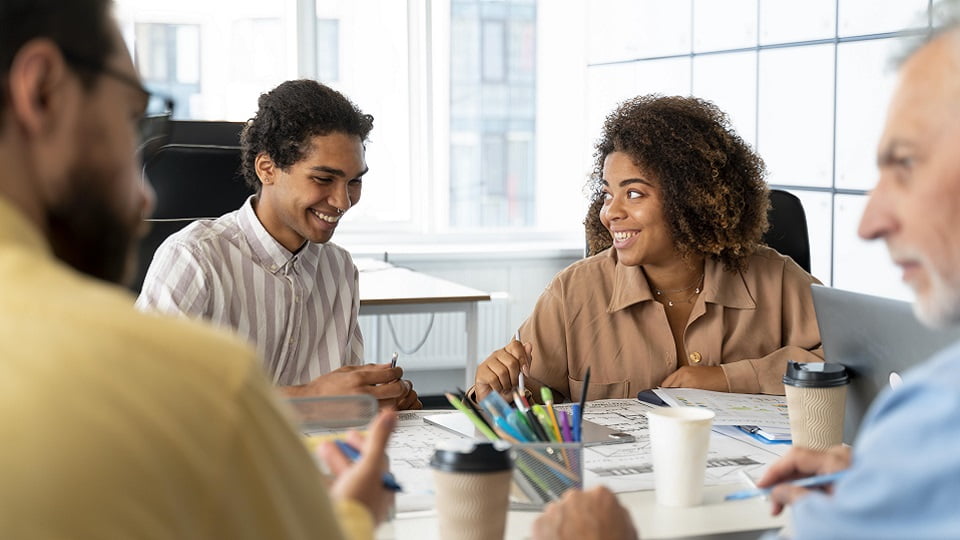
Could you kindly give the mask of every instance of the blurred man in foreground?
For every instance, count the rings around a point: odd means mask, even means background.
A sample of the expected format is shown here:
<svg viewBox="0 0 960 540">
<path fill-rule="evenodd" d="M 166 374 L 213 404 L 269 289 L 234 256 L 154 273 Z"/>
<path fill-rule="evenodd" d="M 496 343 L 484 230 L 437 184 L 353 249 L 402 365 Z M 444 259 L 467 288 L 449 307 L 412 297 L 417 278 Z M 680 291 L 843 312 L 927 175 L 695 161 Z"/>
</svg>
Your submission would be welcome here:
<svg viewBox="0 0 960 540">
<path fill-rule="evenodd" d="M 5 434 L 0 460 L 0 530 L 4 538 L 250 538 L 371 537 L 375 523 L 384 517 L 392 499 L 379 480 L 384 465 L 383 450 L 395 419 L 385 412 L 371 427 L 362 459 L 354 466 L 328 446 L 323 450 L 338 478 L 331 486 L 335 506 L 313 461 L 262 376 L 253 351 L 231 337 L 195 323 L 135 312 L 132 297 L 116 284 L 128 276 L 140 227 L 152 206 L 152 191 L 137 178 L 137 135 L 159 135 L 169 110 L 147 119 L 144 113 L 152 99 L 139 80 L 105 0 L 4 0 L 0 2 L 0 163 L 0 334 L 0 418 Z"/>
</svg>

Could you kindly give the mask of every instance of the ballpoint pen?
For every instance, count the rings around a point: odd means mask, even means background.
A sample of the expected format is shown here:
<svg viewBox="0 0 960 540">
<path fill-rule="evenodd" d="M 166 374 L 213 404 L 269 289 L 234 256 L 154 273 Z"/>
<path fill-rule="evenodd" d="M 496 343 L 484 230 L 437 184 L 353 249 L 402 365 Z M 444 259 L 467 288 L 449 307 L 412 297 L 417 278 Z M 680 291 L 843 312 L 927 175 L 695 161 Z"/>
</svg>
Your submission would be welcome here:
<svg viewBox="0 0 960 540">
<path fill-rule="evenodd" d="M 335 439 L 334 442 L 342 453 L 348 457 L 353 463 L 360 459 L 361 455 L 359 451 L 347 442 L 339 439 Z M 385 489 L 396 492 L 401 492 L 402 488 L 397 482 L 394 476 L 389 472 L 384 472 L 382 476 L 382 483 Z"/>
<path fill-rule="evenodd" d="M 758 488 L 739 491 L 726 495 L 724 500 L 739 500 L 769 495 L 776 486 L 781 485 L 789 485 L 797 487 L 813 487 L 822 486 L 833 483 L 845 475 L 847 470 L 826 474 L 807 477 L 796 480 L 785 482 L 766 488 Z"/>
<path fill-rule="evenodd" d="M 518 375 L 518 388 L 522 396 L 525 392 L 525 384 L 524 375 L 522 371 L 522 365 L 521 370 Z M 514 340 L 522 344 L 521 337 L 519 329 L 515 332 Z"/>
<path fill-rule="evenodd" d="M 398 352 L 394 352 L 392 355 L 391 362 L 390 364 L 391 368 L 395 368 L 397 364 L 398 358 Z"/>
</svg>

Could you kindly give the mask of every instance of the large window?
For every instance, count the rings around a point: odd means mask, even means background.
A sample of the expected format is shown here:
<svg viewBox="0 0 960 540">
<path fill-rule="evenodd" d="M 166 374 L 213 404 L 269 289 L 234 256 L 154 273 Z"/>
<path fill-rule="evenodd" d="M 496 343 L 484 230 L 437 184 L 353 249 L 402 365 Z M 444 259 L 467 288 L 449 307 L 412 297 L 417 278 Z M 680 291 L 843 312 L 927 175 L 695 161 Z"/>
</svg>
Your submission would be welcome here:
<svg viewBox="0 0 960 540">
<path fill-rule="evenodd" d="M 450 227 L 457 228 L 497 227 L 527 227 L 535 223 L 534 189 L 536 94 L 536 6 L 533 0 L 452 0 L 450 17 Z"/>
<path fill-rule="evenodd" d="M 118 0 L 118 13 L 139 68 L 151 86 L 175 96 L 179 118 L 244 121 L 255 112 L 258 95 L 289 78 L 312 77 L 339 90 L 376 119 L 366 155 L 370 171 L 365 178 L 362 201 L 347 215 L 336 240 L 347 247 L 431 243 L 454 249 L 479 242 L 556 242 L 570 247 L 582 244 L 583 187 L 589 172 L 589 151 L 583 151 L 585 127 L 585 1 L 558 4 L 531 0 L 299 0 L 273 3 L 250 0 Z M 175 77 L 189 70 L 189 85 Z"/>
<path fill-rule="evenodd" d="M 882 244 L 863 242 L 855 233 L 869 190 L 876 184 L 875 149 L 895 77 L 892 59 L 915 37 L 930 30 L 929 0 L 810 0 L 802 2 L 775 0 L 645 0 L 597 4 L 588 12 L 591 40 L 588 55 L 588 104 L 591 127 L 623 97 L 647 93 L 693 95 L 711 100 L 729 114 L 736 130 L 756 148 L 767 164 L 770 185 L 790 190 L 801 198 L 807 214 L 811 240 L 813 274 L 826 283 L 852 290 L 904 298 L 912 296 L 898 278 Z M 617 32 L 632 25 L 644 31 Z"/>
</svg>

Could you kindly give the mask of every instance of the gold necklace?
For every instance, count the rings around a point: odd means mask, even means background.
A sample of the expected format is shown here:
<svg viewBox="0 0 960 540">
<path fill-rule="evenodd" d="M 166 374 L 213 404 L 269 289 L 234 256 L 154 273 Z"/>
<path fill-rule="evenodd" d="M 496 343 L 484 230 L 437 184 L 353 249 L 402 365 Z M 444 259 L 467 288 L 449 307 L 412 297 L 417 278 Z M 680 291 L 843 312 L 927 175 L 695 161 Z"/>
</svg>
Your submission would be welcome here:
<svg viewBox="0 0 960 540">
<path fill-rule="evenodd" d="M 654 288 L 655 293 L 658 298 L 662 297 L 668 307 L 674 307 L 675 303 L 685 303 L 690 304 L 695 297 L 701 292 L 701 282 L 704 276 L 703 272 L 694 283 L 684 288 L 667 290 L 662 290 Z M 673 293 L 686 291 L 695 287 L 694 291 L 688 297 L 683 300 L 677 300 L 676 302 L 667 297 L 664 293 Z"/>
</svg>

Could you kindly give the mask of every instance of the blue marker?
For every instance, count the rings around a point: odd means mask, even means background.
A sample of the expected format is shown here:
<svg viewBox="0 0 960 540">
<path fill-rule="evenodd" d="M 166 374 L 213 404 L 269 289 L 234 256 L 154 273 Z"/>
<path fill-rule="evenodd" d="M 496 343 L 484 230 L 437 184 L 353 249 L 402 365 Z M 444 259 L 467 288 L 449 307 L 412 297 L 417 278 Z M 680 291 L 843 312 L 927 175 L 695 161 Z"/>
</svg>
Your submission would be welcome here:
<svg viewBox="0 0 960 540">
<path fill-rule="evenodd" d="M 358 450 L 345 441 L 337 439 L 334 441 L 338 448 L 353 462 L 359 460 L 361 456 Z M 397 482 L 394 476 L 389 472 L 385 472 L 382 477 L 382 481 L 384 488 L 394 492 L 401 492 L 402 488 Z"/>
<path fill-rule="evenodd" d="M 572 425 L 573 437 L 573 442 L 581 442 L 581 407 L 579 403 L 572 403 L 570 412 Z"/>
<path fill-rule="evenodd" d="M 813 476 L 783 483 L 778 485 L 789 485 L 797 487 L 814 487 L 821 486 L 833 483 L 846 474 L 846 470 L 835 473 Z M 776 486 L 772 486 L 767 488 L 757 488 L 735 492 L 727 495 L 724 500 L 741 500 L 756 497 L 769 495 Z"/>
</svg>

